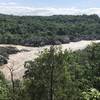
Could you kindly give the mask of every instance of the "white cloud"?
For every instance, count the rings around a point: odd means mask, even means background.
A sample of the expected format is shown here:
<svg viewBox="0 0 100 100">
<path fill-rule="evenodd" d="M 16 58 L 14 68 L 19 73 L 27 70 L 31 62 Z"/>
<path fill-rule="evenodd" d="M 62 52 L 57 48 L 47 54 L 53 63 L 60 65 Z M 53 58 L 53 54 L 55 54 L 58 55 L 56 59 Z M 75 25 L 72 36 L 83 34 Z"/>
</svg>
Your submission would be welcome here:
<svg viewBox="0 0 100 100">
<path fill-rule="evenodd" d="M 74 15 L 89 14 L 87 15 L 94 14 L 98 14 L 100 17 L 100 8 L 93 8 L 83 9 L 73 8 L 75 7 L 71 8 L 37 8 L 31 7 L 17 6 L 16 4 L 12 2 L 13 3 L 5 4 L 1 4 L 0 2 L 0 13 L 6 14 L 21 15 L 35 15 L 33 16 L 37 15 L 35 16 L 41 15 L 42 16 L 57 15 L 61 15 L 59 14 L 64 15 Z"/>
<path fill-rule="evenodd" d="M 84 8 L 83 13 L 90 15 L 91 14 L 98 14 L 100 17 L 100 8 L 90 8 L 89 9 L 85 9 Z"/>
<path fill-rule="evenodd" d="M 16 3 L 17 2 L 2 2 L 1 1 L 0 6 L 13 6 L 14 5 L 15 7 Z"/>
</svg>

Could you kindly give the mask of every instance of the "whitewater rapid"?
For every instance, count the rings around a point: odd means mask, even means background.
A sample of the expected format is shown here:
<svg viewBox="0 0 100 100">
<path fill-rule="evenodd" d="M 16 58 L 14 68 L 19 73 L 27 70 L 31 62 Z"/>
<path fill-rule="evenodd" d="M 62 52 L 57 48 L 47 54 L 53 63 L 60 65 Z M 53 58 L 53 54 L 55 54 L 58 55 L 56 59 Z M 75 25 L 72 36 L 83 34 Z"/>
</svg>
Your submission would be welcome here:
<svg viewBox="0 0 100 100">
<path fill-rule="evenodd" d="M 9 56 L 9 59 L 8 64 L 5 65 L 0 67 L 0 69 L 4 74 L 6 79 L 10 80 L 10 73 L 8 68 L 7 67 L 7 66 L 11 67 L 9 66 L 13 66 L 14 72 L 13 70 L 14 78 L 15 79 L 22 79 L 23 76 L 25 71 L 24 64 L 26 61 L 33 60 L 37 57 L 38 57 L 40 51 L 42 51 L 47 48 L 48 49 L 50 48 L 50 44 L 49 46 L 39 47 L 31 47 L 16 45 L 9 45 L 1 44 L 0 46 L 4 47 L 9 46 L 15 47 L 20 50 L 25 50 L 21 52 L 16 53 L 18 54 L 13 54 Z M 93 43 L 100 43 L 100 40 L 96 40 L 92 41 L 93 40 L 89 41 L 85 41 L 86 40 L 82 41 L 76 42 L 71 42 L 67 44 L 65 44 L 57 45 L 58 48 L 59 46 L 62 47 L 62 50 L 66 50 L 64 49 L 75 51 L 80 49 L 81 50 L 87 47 L 87 46 L 92 44 Z"/>
</svg>

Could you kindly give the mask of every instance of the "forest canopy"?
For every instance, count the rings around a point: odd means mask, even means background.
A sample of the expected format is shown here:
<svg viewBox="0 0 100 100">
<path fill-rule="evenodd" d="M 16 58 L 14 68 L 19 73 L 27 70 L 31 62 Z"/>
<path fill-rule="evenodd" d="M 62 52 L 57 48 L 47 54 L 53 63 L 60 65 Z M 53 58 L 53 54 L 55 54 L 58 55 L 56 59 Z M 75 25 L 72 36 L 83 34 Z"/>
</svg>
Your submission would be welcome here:
<svg viewBox="0 0 100 100">
<path fill-rule="evenodd" d="M 15 80 L 13 81 L 14 85 L 13 85 L 5 79 L 3 74 L 1 72 L 0 75 L 0 100 L 100 100 L 100 54 L 100 43 L 97 44 L 93 43 L 92 45 L 83 50 L 73 51 L 75 52 L 64 50 L 66 51 L 62 51 L 61 48 L 57 48 L 52 46 L 50 49 L 46 49 L 40 53 L 39 57 L 38 57 L 35 59 L 34 60 L 25 62 L 24 67 L 25 65 L 26 70 L 23 77 L 23 80 Z"/>
<path fill-rule="evenodd" d="M 27 45 L 34 46 L 41 46 L 51 44 L 56 44 L 67 43 L 71 41 L 87 40 L 100 39 L 100 18 L 96 15 L 76 15 L 78 16 L 72 15 L 63 15 L 45 16 L 20 16 L 6 15 L 2 15 L 1 13 L 0 18 L 0 43 L 15 44 Z"/>
</svg>

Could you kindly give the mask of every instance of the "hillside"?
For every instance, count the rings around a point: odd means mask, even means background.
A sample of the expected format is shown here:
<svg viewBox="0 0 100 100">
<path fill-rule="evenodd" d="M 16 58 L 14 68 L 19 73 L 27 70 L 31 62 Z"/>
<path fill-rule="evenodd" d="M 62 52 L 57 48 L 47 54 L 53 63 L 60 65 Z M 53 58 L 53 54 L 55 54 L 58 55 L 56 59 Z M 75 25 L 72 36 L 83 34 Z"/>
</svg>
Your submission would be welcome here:
<svg viewBox="0 0 100 100">
<path fill-rule="evenodd" d="M 15 44 L 33 46 L 44 46 L 44 45 L 68 43 L 73 41 L 86 40 L 96 40 L 100 39 L 100 18 L 96 15 L 79 15 L 75 16 L 69 15 L 62 15 L 46 16 L 21 16 L 3 15 L 1 13 L 0 18 L 0 43 L 5 44 Z"/>
</svg>

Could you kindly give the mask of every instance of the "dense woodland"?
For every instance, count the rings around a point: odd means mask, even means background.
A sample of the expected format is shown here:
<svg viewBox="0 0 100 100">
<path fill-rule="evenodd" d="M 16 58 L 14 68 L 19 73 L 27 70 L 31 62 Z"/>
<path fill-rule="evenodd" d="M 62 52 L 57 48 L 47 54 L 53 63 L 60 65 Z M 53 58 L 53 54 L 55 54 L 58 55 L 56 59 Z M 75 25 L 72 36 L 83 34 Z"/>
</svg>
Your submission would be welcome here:
<svg viewBox="0 0 100 100">
<path fill-rule="evenodd" d="M 52 46 L 49 51 L 47 48 L 45 51 L 41 52 L 38 58 L 37 58 L 33 61 L 29 61 L 25 62 L 25 68 L 27 69 L 23 77 L 23 80 L 19 81 L 20 80 L 15 80 L 13 85 L 5 79 L 2 73 L 0 73 L 0 100 L 100 100 L 100 54 L 100 44 L 94 44 L 93 42 L 92 46 L 88 46 L 87 48 L 83 50 L 79 50 L 74 52 L 65 50 L 64 53 L 61 49 L 61 47 L 57 48 Z"/>
<path fill-rule="evenodd" d="M 26 69 L 22 80 L 15 80 L 11 79 L 11 81 L 6 80 L 2 72 L 0 72 L 0 100 L 100 100 L 100 43 L 97 44 L 93 43 L 92 45 L 83 50 L 73 51 L 75 52 L 65 50 L 64 53 L 61 48 L 62 47 L 57 48 L 53 46 L 51 46 L 50 50 L 46 49 L 38 55 L 40 56 L 33 61 L 29 61 L 25 62 L 24 66 Z M 87 40 L 91 40 L 100 39 L 100 18 L 96 15 L 82 15 L 74 16 L 70 15 L 48 16 L 23 16 L 3 15 L 1 13 L 0 18 L 0 43 L 7 44 L 16 44 L 32 46 L 40 46 L 52 44 L 52 45 L 56 44 L 67 43 L 71 41 Z M 21 52 L 15 48 L 11 47 L 0 47 L 0 65 L 2 65 L 6 64 L 9 58 L 9 55 L 14 53 Z"/>
<path fill-rule="evenodd" d="M 52 44 L 52 45 L 55 44 L 67 43 L 71 41 L 87 40 L 100 39 L 100 18 L 96 15 L 79 15 L 75 16 L 71 15 L 63 15 L 45 16 L 20 16 L 6 15 L 2 15 L 1 13 L 0 18 L 0 43 L 11 44 L 17 44 L 33 46 L 40 46 Z"/>
</svg>

